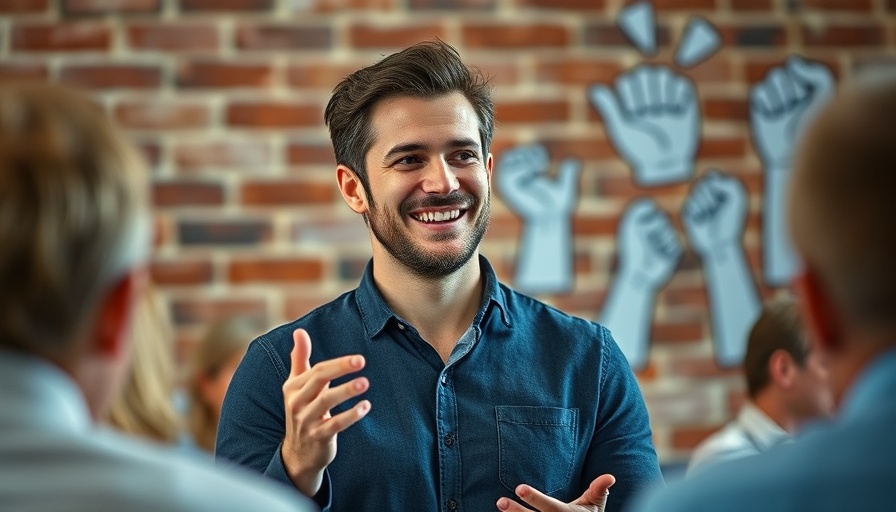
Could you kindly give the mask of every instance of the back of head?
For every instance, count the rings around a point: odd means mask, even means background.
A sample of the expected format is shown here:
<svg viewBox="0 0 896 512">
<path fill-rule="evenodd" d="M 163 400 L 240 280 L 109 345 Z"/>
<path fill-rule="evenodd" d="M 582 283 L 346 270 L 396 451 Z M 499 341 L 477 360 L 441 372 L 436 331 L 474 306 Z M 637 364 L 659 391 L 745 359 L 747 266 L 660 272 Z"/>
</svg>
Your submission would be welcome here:
<svg viewBox="0 0 896 512">
<path fill-rule="evenodd" d="M 821 113 L 808 132 L 798 154 L 790 191 L 790 228 L 794 244 L 806 263 L 817 275 L 845 321 L 854 328 L 884 330 L 891 334 L 896 327 L 896 273 L 891 269 L 896 257 L 896 237 L 891 223 L 896 216 L 896 200 L 892 197 L 896 187 L 896 80 L 887 80 L 869 84 L 858 83 L 842 90 L 838 98 Z"/>
<path fill-rule="evenodd" d="M 0 338 L 0 346 L 36 354 L 58 362 L 65 359 L 95 304 L 107 288 L 147 255 L 150 231 L 144 169 L 138 154 L 89 100 L 72 92 L 47 84 L 0 85 L 0 241 Z"/>
<path fill-rule="evenodd" d="M 373 65 L 361 69 L 351 74 L 336 86 L 325 111 L 325 121 L 329 128 L 337 163 L 345 165 L 358 174 L 364 187 L 369 190 L 364 159 L 375 137 L 370 128 L 371 111 L 376 104 L 384 99 L 396 96 L 408 96 L 430 98 L 457 91 L 464 95 L 477 113 L 483 154 L 488 153 L 494 126 L 494 106 L 490 96 L 490 87 L 485 79 L 476 71 L 470 69 L 462 62 L 458 53 L 453 47 L 439 40 L 422 42 L 390 55 Z"/>
<path fill-rule="evenodd" d="M 793 299 L 778 299 L 765 305 L 759 317 L 751 329 L 743 365 L 743 370 L 746 378 L 748 395 L 753 399 L 770 384 L 769 362 L 776 351 L 782 350 L 788 353 L 798 366 L 804 366 L 809 355 L 809 344 L 803 332 L 797 304 Z"/>
</svg>

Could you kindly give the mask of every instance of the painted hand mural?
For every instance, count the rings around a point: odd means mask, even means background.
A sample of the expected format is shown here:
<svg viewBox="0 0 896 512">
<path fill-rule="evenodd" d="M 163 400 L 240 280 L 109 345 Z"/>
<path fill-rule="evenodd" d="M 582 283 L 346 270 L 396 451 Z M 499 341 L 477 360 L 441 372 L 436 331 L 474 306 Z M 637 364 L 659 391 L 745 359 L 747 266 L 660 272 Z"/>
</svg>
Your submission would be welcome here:
<svg viewBox="0 0 896 512">
<path fill-rule="evenodd" d="M 787 284 L 797 272 L 797 262 L 786 232 L 785 211 L 785 194 L 790 173 L 793 153 L 800 137 L 807 125 L 818 111 L 834 95 L 835 85 L 833 75 L 824 65 L 793 56 L 784 65 L 771 69 L 763 80 L 754 87 L 750 95 L 750 119 L 754 145 L 762 161 L 765 172 L 763 244 L 764 278 L 767 284 L 774 286 Z"/>
<path fill-rule="evenodd" d="M 743 250 L 742 241 L 747 211 L 747 193 L 739 180 L 713 170 L 694 185 L 682 211 L 682 220 L 691 246 L 702 260 L 710 304 L 710 310 L 716 361 L 721 366 L 728 367 L 741 364 L 749 331 L 759 312 L 760 302 Z"/>
<path fill-rule="evenodd" d="M 633 368 L 640 369 L 645 366 L 648 358 L 650 326 L 652 322 L 656 293 L 672 276 L 682 253 L 682 248 L 675 230 L 668 215 L 651 199 L 642 198 L 632 202 L 621 218 L 617 240 L 619 269 L 606 300 L 600 320 L 610 331 Z"/>
<path fill-rule="evenodd" d="M 547 149 L 541 144 L 513 148 L 503 153 L 495 171 L 495 178 L 503 200 L 523 221 L 523 229 L 516 268 L 515 287 L 530 293 L 554 293 L 568 290 L 573 285 L 571 219 L 577 199 L 577 187 L 581 164 L 577 159 L 567 159 L 560 163 L 555 180 L 549 174 L 551 163 Z"/>
<path fill-rule="evenodd" d="M 633 169 L 635 182 L 641 186 L 655 186 L 685 181 L 692 175 L 700 131 L 699 107 L 694 85 L 689 79 L 663 66 L 640 65 L 617 78 L 614 91 L 605 85 L 594 85 L 588 93 L 593 106 L 600 112 L 614 147 Z"/>
</svg>

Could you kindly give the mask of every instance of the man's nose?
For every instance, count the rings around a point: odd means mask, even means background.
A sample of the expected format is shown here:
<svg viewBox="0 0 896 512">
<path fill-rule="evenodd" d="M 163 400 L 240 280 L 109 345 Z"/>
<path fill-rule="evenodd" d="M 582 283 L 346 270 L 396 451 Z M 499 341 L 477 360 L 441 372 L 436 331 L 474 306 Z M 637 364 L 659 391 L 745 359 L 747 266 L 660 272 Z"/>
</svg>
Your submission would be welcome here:
<svg viewBox="0 0 896 512">
<path fill-rule="evenodd" d="M 459 182 L 454 169 L 442 158 L 433 160 L 434 163 L 426 169 L 423 185 L 423 190 L 427 193 L 444 195 L 455 191 L 459 189 Z"/>
</svg>

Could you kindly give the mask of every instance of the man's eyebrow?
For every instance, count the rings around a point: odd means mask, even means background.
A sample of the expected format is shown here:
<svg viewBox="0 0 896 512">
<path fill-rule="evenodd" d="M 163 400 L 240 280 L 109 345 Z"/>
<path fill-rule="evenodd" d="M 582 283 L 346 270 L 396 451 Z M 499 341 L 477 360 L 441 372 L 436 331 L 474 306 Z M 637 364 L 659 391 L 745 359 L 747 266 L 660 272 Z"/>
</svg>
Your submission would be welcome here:
<svg viewBox="0 0 896 512">
<path fill-rule="evenodd" d="M 388 160 L 392 157 L 398 154 L 423 150 L 428 149 L 428 145 L 420 142 L 409 142 L 411 143 L 400 144 L 393 147 L 384 155 L 383 160 Z M 477 152 L 481 149 L 479 144 L 475 139 L 469 138 L 462 138 L 460 139 L 454 139 L 449 142 L 447 146 L 454 148 L 475 148 Z"/>
</svg>

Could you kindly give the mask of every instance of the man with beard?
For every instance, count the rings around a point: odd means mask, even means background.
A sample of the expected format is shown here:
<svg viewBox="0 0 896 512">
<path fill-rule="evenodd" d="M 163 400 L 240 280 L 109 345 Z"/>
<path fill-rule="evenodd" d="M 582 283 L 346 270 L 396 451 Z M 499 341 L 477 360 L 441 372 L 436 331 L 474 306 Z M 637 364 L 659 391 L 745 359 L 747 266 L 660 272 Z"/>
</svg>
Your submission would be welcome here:
<svg viewBox="0 0 896 512">
<path fill-rule="evenodd" d="M 325 113 L 336 155 L 338 185 L 346 203 L 363 217 L 370 231 L 373 256 L 358 288 L 300 318 L 255 339 L 234 376 L 224 403 L 218 434 L 217 458 L 249 467 L 298 488 L 329 510 L 524 510 L 519 500 L 541 510 L 620 510 L 633 493 L 661 479 L 643 399 L 629 365 L 605 327 L 567 315 L 499 284 L 490 263 L 477 252 L 487 228 L 493 156 L 488 152 L 495 118 L 488 84 L 463 64 L 455 50 L 440 41 L 417 44 L 347 77 L 336 88 Z M 607 504 L 607 488 L 618 478 Z"/>
</svg>

